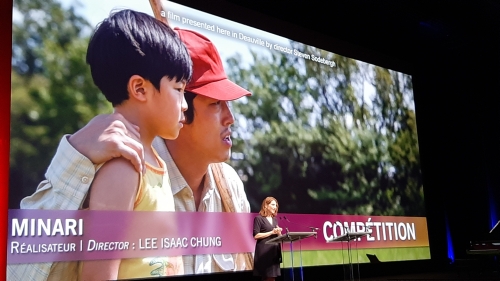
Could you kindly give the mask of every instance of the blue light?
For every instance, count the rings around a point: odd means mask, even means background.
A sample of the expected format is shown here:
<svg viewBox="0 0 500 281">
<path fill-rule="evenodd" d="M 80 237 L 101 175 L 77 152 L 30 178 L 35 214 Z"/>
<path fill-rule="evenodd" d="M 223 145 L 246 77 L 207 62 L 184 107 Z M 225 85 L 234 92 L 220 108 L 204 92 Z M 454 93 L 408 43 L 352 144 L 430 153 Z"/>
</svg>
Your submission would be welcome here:
<svg viewBox="0 0 500 281">
<path fill-rule="evenodd" d="M 455 259 L 454 255 L 453 242 L 452 244 L 451 232 L 449 226 L 448 218 L 446 214 L 445 215 L 446 232 L 447 244 L 447 251 L 449 260 L 453 263 Z"/>
<path fill-rule="evenodd" d="M 488 184 L 489 205 L 490 211 L 490 229 L 491 229 L 495 226 L 499 219 L 498 220 L 497 210 L 494 193 L 492 188 L 490 184 Z"/>
</svg>

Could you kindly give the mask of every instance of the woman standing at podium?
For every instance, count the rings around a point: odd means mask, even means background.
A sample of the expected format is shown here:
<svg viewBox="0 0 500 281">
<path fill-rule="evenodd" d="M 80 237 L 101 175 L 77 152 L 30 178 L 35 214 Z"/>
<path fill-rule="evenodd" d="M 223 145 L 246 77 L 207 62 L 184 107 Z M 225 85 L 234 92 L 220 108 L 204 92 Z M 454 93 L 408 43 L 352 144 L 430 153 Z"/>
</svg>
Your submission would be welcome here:
<svg viewBox="0 0 500 281">
<path fill-rule="evenodd" d="M 261 209 L 258 216 L 254 218 L 253 234 L 256 241 L 255 249 L 254 266 L 253 272 L 255 276 L 259 276 L 266 281 L 273 281 L 278 276 L 280 276 L 280 264 L 282 260 L 281 249 L 281 244 L 266 244 L 266 241 L 281 235 L 282 228 L 278 226 L 276 217 L 279 205 L 276 199 L 272 197 L 267 197 L 262 203 Z"/>
</svg>

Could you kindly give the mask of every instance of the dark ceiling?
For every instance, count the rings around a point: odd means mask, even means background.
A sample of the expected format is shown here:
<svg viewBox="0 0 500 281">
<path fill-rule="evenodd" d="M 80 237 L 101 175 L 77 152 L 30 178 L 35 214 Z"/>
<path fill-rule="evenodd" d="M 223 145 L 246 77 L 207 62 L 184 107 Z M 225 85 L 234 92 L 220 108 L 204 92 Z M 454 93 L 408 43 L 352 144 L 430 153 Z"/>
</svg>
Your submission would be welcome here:
<svg viewBox="0 0 500 281">
<path fill-rule="evenodd" d="M 359 46 L 367 47 L 378 52 L 407 61 L 413 61 L 416 54 L 426 54 L 440 52 L 458 52 L 481 48 L 485 44 L 498 46 L 500 35 L 500 4 L 496 1 L 431 1 L 427 0 L 413 1 L 388 0 L 384 1 L 364 1 L 358 0 L 344 1 L 320 1 L 316 0 L 298 1 L 226 0 L 233 3 L 275 18 L 301 26 Z"/>
<path fill-rule="evenodd" d="M 488 203 L 494 201 L 500 204 L 500 191 L 493 195 L 492 190 L 500 190 L 500 136 L 497 132 L 500 122 L 499 106 L 500 96 L 500 6 L 499 1 L 423 0 L 393 0 L 381 1 L 341 0 L 321 1 L 225 0 L 232 3 L 297 26 L 317 32 L 315 36 L 324 35 L 379 54 L 366 61 L 378 64 L 376 60 L 380 55 L 399 60 L 410 66 L 414 81 L 420 153 L 428 213 L 432 255 L 439 257 L 447 251 L 441 235 L 445 232 L 443 218 L 447 216 L 458 253 L 463 257 L 467 243 L 479 234 L 488 233 Z M 315 38 L 306 38 L 311 40 L 301 42 L 348 56 L 337 47 L 330 49 L 319 44 L 331 40 L 322 38 L 318 41 L 312 42 Z M 358 58 L 364 52 L 356 50 L 354 58 Z M 292 39 L 293 32 L 284 36 Z M 272 28 L 263 24 L 260 29 Z M 466 224 L 474 227 L 462 227 Z"/>
</svg>

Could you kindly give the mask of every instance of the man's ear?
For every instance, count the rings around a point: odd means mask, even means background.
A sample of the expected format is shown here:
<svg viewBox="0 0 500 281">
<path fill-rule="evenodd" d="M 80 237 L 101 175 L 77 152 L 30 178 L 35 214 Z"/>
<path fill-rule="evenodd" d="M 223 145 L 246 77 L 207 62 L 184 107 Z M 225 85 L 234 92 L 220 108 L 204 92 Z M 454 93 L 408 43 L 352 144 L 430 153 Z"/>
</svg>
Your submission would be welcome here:
<svg viewBox="0 0 500 281">
<path fill-rule="evenodd" d="M 131 76 L 128 83 L 127 88 L 129 95 L 130 98 L 133 99 L 140 101 L 146 101 L 147 97 L 146 94 L 149 87 L 150 82 L 145 79 L 141 76 L 137 75 L 132 75 L 134 76 Z"/>
</svg>

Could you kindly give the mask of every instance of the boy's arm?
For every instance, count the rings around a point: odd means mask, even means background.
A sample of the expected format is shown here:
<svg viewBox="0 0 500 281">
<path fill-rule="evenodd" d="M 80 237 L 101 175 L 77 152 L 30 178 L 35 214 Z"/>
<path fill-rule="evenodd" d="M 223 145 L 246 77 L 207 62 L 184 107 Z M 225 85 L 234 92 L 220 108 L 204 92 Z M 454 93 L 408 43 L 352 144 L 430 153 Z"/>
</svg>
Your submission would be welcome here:
<svg viewBox="0 0 500 281">
<path fill-rule="evenodd" d="M 142 145 L 137 141 L 139 136 L 138 128 L 130 123 L 117 113 L 107 115 L 98 115 L 83 128 L 71 136 L 63 136 L 57 151 L 46 173 L 46 179 L 40 183 L 35 193 L 21 200 L 21 209 L 51 209 L 74 210 L 79 208 L 86 195 L 95 173 L 95 164 L 102 163 L 113 158 L 122 156 L 130 160 L 139 172 L 142 168 L 143 154 Z"/>
<path fill-rule="evenodd" d="M 89 210 L 115 210 L 128 211 L 133 210 L 140 179 L 139 174 L 134 168 L 129 161 L 123 158 L 116 158 L 106 163 L 97 173 L 91 188 L 89 206 Z M 116 280 L 118 277 L 118 273 L 121 259 L 115 260 L 105 260 L 83 261 L 81 280 Z M 125 229 L 119 231 L 127 231 Z"/>
</svg>

